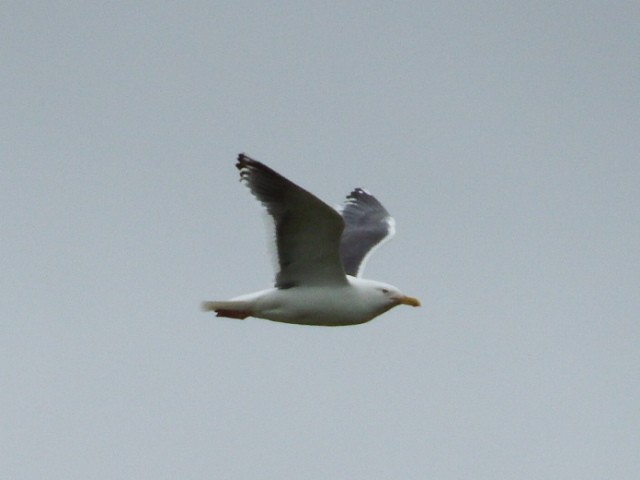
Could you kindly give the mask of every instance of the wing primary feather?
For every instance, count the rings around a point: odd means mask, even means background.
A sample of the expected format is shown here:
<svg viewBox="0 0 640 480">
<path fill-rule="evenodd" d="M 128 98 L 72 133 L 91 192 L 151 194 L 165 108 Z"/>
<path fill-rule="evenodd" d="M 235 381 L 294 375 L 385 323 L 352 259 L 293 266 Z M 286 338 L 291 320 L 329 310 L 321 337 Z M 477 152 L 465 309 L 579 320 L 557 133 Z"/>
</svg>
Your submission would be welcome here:
<svg viewBox="0 0 640 480">
<path fill-rule="evenodd" d="M 345 222 L 345 229 L 341 238 L 340 251 L 341 257 L 346 273 L 353 276 L 359 276 L 362 272 L 368 258 L 375 248 L 389 239 L 395 234 L 395 222 L 386 209 L 370 192 L 361 188 L 356 188 L 347 196 L 343 205 L 338 208 Z"/>
<path fill-rule="evenodd" d="M 293 286 L 317 284 L 343 284 L 347 282 L 340 258 L 339 247 L 344 222 L 339 213 L 312 194 L 265 165 L 244 154 L 239 154 L 236 166 L 240 173 L 240 179 L 247 184 L 253 194 L 265 207 L 275 223 L 276 240 L 279 268 L 275 281 L 277 288 L 292 288 Z"/>
</svg>

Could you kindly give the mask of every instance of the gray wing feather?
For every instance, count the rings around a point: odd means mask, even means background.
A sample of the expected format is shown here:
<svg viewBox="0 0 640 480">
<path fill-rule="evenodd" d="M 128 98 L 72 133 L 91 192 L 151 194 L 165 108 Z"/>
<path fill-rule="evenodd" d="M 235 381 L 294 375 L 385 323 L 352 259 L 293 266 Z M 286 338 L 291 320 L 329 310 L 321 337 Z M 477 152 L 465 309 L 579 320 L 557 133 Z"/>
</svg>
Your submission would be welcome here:
<svg viewBox="0 0 640 480">
<path fill-rule="evenodd" d="M 340 248 L 341 259 L 346 273 L 353 276 L 361 274 L 367 259 L 375 248 L 395 234 L 395 222 L 383 205 L 372 195 L 364 189 L 356 188 L 348 195 L 346 201 L 339 209 L 345 222 L 345 228 L 341 237 Z"/>
<path fill-rule="evenodd" d="M 275 223 L 277 255 L 280 269 L 276 276 L 276 288 L 287 288 L 302 285 L 346 284 L 347 280 L 340 259 L 339 246 L 344 223 L 339 213 L 312 194 L 287 179 L 265 165 L 241 153 L 235 166 L 239 169 L 241 180 L 247 184 L 254 195 L 266 208 Z"/>
</svg>

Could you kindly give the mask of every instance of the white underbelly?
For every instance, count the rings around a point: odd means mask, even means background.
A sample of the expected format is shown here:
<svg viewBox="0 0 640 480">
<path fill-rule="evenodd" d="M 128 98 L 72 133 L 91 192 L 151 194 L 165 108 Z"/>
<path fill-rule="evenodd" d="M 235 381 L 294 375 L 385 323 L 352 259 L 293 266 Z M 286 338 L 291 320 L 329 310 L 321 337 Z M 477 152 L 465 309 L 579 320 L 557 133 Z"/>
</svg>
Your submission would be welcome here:
<svg viewBox="0 0 640 480">
<path fill-rule="evenodd" d="M 370 320 L 377 315 L 359 299 L 357 294 L 348 286 L 344 287 L 340 286 L 336 287 L 295 287 L 291 289 L 279 290 L 275 289 L 267 292 L 256 301 L 256 311 L 254 316 L 280 322 L 299 324 L 330 326 L 356 325 Z"/>
</svg>

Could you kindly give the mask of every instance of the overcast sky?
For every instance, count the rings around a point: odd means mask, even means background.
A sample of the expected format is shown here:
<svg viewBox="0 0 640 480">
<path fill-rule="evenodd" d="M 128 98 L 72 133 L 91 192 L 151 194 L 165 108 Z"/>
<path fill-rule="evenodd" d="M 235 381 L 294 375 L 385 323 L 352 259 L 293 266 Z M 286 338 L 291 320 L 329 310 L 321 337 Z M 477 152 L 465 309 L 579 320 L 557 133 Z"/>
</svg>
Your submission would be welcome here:
<svg viewBox="0 0 640 480">
<path fill-rule="evenodd" d="M 442 479 L 447 480 L 640 479 L 640 61 L 640 4 L 636 1 L 504 2 L 259 2 L 255 1 L 115 2 L 3 2 L 0 18 L 1 86 L 0 263 L 0 477 L 10 479 Z M 247 152 L 334 205 L 356 186 L 371 190 L 397 219 L 397 236 L 370 259 L 364 276 L 391 283 L 422 301 L 422 309 L 396 308 L 366 325 L 340 328 L 295 326 L 254 319 L 219 319 L 198 309 L 202 300 L 219 300 L 271 286 L 273 274 L 260 207 L 239 180 L 234 164 L 237 152 Z"/>
</svg>

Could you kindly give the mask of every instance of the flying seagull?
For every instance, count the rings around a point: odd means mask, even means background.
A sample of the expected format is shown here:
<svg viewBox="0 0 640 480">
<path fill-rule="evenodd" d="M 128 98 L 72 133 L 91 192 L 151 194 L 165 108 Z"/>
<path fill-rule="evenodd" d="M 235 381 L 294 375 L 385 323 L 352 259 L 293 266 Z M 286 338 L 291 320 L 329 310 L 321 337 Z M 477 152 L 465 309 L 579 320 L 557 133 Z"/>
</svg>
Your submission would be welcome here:
<svg viewBox="0 0 640 480">
<path fill-rule="evenodd" d="M 217 316 L 238 319 L 244 319 L 250 316 L 284 323 L 325 326 L 344 326 L 365 323 L 394 307 L 401 304 L 417 307 L 421 304 L 417 299 L 405 295 L 395 287 L 381 282 L 360 278 L 365 262 L 372 250 L 395 234 L 394 220 L 376 198 L 364 189 L 356 188 L 347 197 L 343 205 L 335 209 L 265 165 L 241 153 L 236 164 L 242 181 L 247 184 L 253 194 L 266 208 L 275 223 L 276 243 L 279 270 L 276 275 L 275 287 L 233 298 L 227 301 L 209 301 L 202 304 L 203 310 L 216 312 Z"/>
</svg>

